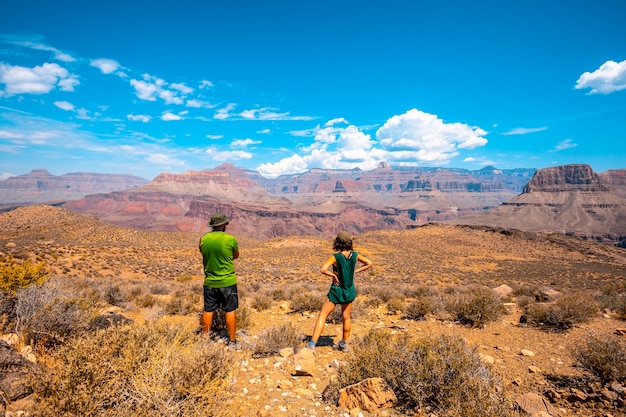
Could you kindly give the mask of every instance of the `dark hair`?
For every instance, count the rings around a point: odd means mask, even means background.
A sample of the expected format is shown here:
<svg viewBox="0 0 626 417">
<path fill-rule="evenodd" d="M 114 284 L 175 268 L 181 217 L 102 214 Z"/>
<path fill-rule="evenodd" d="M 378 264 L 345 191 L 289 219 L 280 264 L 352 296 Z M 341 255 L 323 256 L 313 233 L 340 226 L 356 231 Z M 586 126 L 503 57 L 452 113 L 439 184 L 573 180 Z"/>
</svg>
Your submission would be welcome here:
<svg viewBox="0 0 626 417">
<path fill-rule="evenodd" d="M 353 244 L 352 240 L 347 241 L 343 241 L 339 239 L 336 238 L 333 243 L 333 250 L 338 251 L 342 251 L 353 250 Z"/>
</svg>

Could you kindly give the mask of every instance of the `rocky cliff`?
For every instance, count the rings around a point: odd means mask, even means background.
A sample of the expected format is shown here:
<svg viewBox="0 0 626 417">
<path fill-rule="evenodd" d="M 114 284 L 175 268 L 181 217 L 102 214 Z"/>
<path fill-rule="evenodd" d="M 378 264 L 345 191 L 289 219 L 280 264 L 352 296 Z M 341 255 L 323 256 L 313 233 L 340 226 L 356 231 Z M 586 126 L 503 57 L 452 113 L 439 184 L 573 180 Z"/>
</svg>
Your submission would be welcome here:
<svg viewBox="0 0 626 417">
<path fill-rule="evenodd" d="M 491 168 L 479 171 L 451 170 L 436 168 L 393 168 L 383 162 L 377 169 L 368 172 L 357 169 L 347 170 L 332 170 L 314 169 L 302 174 L 267 179 L 255 172 L 226 163 L 212 170 L 159 175 L 153 181 L 131 190 L 97 194 L 64 204 L 65 208 L 94 216 L 110 224 L 153 230 L 205 231 L 207 218 L 216 211 L 223 211 L 234 219 L 229 228 L 235 233 L 262 239 L 286 235 L 331 235 L 341 228 L 355 233 L 377 229 L 405 229 L 432 221 L 453 218 L 467 212 L 481 211 L 486 207 L 496 206 L 518 194 L 535 169 L 517 170 L 513 174 Z"/>
<path fill-rule="evenodd" d="M 103 193 L 134 188 L 146 183 L 147 180 L 127 174 L 72 173 L 56 176 L 43 169 L 36 169 L 27 174 L 12 177 L 0 182 L 0 204 L 19 204 L 42 203 L 76 200 L 90 194 Z"/>
<path fill-rule="evenodd" d="M 523 193 L 498 207 L 479 214 L 465 216 L 448 221 L 457 224 L 480 225 L 537 232 L 555 232 L 573 235 L 626 247 L 626 200 L 623 196 L 622 179 L 626 177 L 626 170 L 619 170 L 599 175 L 593 172 L 590 166 L 581 164 L 575 164 L 542 169 L 537 171 L 525 187 Z"/>
</svg>

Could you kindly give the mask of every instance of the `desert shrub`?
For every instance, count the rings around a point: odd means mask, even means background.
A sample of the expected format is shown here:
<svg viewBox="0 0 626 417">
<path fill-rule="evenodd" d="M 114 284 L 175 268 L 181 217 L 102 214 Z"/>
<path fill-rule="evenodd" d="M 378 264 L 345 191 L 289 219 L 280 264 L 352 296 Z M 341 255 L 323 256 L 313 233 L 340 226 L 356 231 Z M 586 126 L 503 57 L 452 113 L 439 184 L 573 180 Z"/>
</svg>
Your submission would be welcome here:
<svg viewBox="0 0 626 417">
<path fill-rule="evenodd" d="M 121 306 L 124 302 L 126 298 L 125 294 L 122 290 L 119 285 L 110 283 L 105 286 L 102 292 L 101 298 L 109 304 L 113 306 Z"/>
<path fill-rule="evenodd" d="M 257 309 L 255 310 L 262 311 L 271 308 L 274 303 L 274 299 L 272 295 L 266 292 L 260 294 L 256 294 L 252 301 L 252 308 Z"/>
<path fill-rule="evenodd" d="M 20 334 L 23 326 L 32 327 L 32 323 L 37 314 L 48 305 L 53 303 L 58 298 L 63 296 L 63 292 L 60 280 L 54 278 L 47 281 L 42 285 L 35 285 L 19 290 L 15 298 L 14 308 L 15 326 L 15 331 Z"/>
<path fill-rule="evenodd" d="M 615 336 L 611 336 L 603 335 L 600 337 L 593 335 L 586 339 L 572 350 L 572 355 L 576 362 L 585 369 L 593 373 L 606 383 L 615 381 L 622 382 L 626 382 L 626 343 Z"/>
<path fill-rule="evenodd" d="M 532 304 L 536 302 L 537 302 L 535 297 L 525 295 L 521 295 L 517 297 L 516 298 L 516 303 L 519 307 L 523 309 Z"/>
<path fill-rule="evenodd" d="M 19 263 L 11 256 L 4 258 L 0 265 L 0 290 L 14 296 L 19 289 L 41 284 L 48 278 L 49 274 L 46 268 L 46 264 L 42 262 L 34 264 L 29 260 L 25 260 Z"/>
<path fill-rule="evenodd" d="M 298 294 L 294 294 L 290 304 L 292 311 L 298 312 L 305 311 L 315 311 L 319 309 L 325 301 L 326 295 L 321 293 L 303 292 Z"/>
<path fill-rule="evenodd" d="M 432 298 L 427 296 L 423 296 L 416 299 L 410 302 L 406 307 L 404 311 L 404 315 L 407 319 L 414 320 L 419 320 L 423 319 L 426 315 L 434 313 L 436 309 L 435 304 Z"/>
<path fill-rule="evenodd" d="M 296 326 L 290 323 L 286 323 L 282 325 L 270 327 L 261 332 L 259 335 L 253 350 L 253 356 L 258 357 L 266 357 L 276 355 L 282 349 L 292 347 L 296 348 L 304 339 L 304 337 L 300 332 Z"/>
<path fill-rule="evenodd" d="M 607 285 L 600 289 L 595 296 L 595 298 L 600 308 L 615 312 L 625 318 L 626 318 L 626 281 L 622 282 L 618 282 Z"/>
<path fill-rule="evenodd" d="M 199 295 L 196 293 L 192 293 L 182 290 L 178 290 L 174 292 L 165 306 L 165 310 L 167 314 L 176 315 L 174 314 L 182 315 L 186 315 L 192 313 L 196 310 L 196 299 Z"/>
<path fill-rule="evenodd" d="M 22 333 L 25 339 L 31 341 L 34 345 L 48 347 L 56 346 L 67 343 L 72 338 L 78 336 L 84 333 L 93 317 L 93 312 L 89 311 L 91 306 L 85 304 L 85 300 L 78 297 L 73 297 L 66 294 L 61 294 L 49 303 L 35 313 L 30 321 L 22 325 Z"/>
<path fill-rule="evenodd" d="M 494 321 L 501 317 L 505 311 L 501 300 L 490 288 L 482 286 L 472 286 L 470 287 L 457 290 L 447 295 L 445 303 L 447 311 L 451 314 L 453 318 L 463 323 L 476 327 L 481 327 L 489 322 Z"/>
<path fill-rule="evenodd" d="M 407 333 L 393 335 L 390 331 L 372 329 L 365 335 L 355 338 L 352 344 L 353 353 L 339 367 L 337 376 L 325 390 L 323 396 L 326 401 L 337 402 L 339 389 L 372 377 L 382 377 L 397 395 L 399 406 L 414 412 L 420 409 L 430 409 L 439 416 L 456 417 L 500 417 L 513 415 L 512 406 L 503 393 L 502 384 L 481 361 L 474 349 L 467 347 L 461 338 L 453 335 L 442 335 L 435 338 L 412 339 Z"/>
<path fill-rule="evenodd" d="M 175 326 L 162 326 L 158 327 L 140 325 L 114 327 L 72 340 L 46 358 L 48 366 L 41 369 L 34 386 L 35 391 L 41 399 L 40 416 L 74 415 L 91 416 L 138 416 L 156 415 L 179 416 L 227 416 L 229 410 L 236 416 L 236 411 L 229 400 L 230 375 L 234 359 L 221 345 L 208 342 L 194 335 L 192 331 Z"/>
<path fill-rule="evenodd" d="M 149 286 L 149 290 L 152 294 L 157 295 L 164 295 L 169 294 L 170 290 L 169 286 L 166 284 L 161 283 L 157 283 Z"/>
<path fill-rule="evenodd" d="M 236 325 L 238 330 L 248 329 L 252 327 L 253 323 L 252 318 L 252 314 L 250 308 L 246 305 L 241 303 L 240 299 L 240 304 L 238 309 L 236 311 Z M 216 333 L 221 333 L 226 330 L 226 326 L 225 313 L 221 310 L 217 310 L 213 315 L 212 326 L 210 330 Z M 202 315 L 203 314 L 199 314 L 200 320 Z"/>
<path fill-rule="evenodd" d="M 387 312 L 390 314 L 396 314 L 396 312 L 403 312 L 405 309 L 405 304 L 404 299 L 398 298 L 393 298 L 388 301 L 387 300 L 386 306 Z"/>
<path fill-rule="evenodd" d="M 277 301 L 281 301 L 286 300 L 289 298 L 284 288 L 283 287 L 279 287 L 271 290 L 269 293 L 273 299 L 273 300 Z"/>
<path fill-rule="evenodd" d="M 367 286 L 363 286 L 363 288 L 359 290 L 360 293 L 369 295 L 370 297 L 379 299 L 382 303 L 386 303 L 393 299 L 398 299 L 403 300 L 406 298 L 403 291 L 394 286 L 388 285 L 379 285 L 377 286 L 371 285 Z"/>
<path fill-rule="evenodd" d="M 146 308 L 151 307 L 155 305 L 156 301 L 155 297 L 151 294 L 143 294 L 136 296 L 133 301 L 136 306 L 142 308 Z"/>
<path fill-rule="evenodd" d="M 597 315 L 598 311 L 598 307 L 593 296 L 587 293 L 576 292 L 562 295 L 556 302 L 550 303 L 536 303 L 530 304 L 525 308 L 523 316 L 520 318 L 520 322 L 547 328 L 551 328 L 557 330 L 566 330 L 577 324 L 587 321 Z"/>
</svg>

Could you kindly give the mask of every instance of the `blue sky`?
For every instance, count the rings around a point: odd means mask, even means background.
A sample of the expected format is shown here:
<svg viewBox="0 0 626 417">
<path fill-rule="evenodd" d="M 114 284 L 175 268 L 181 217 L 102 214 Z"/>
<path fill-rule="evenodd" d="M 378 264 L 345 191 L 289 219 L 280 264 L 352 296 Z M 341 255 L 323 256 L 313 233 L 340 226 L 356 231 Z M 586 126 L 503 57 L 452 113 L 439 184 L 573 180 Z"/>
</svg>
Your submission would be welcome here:
<svg viewBox="0 0 626 417">
<path fill-rule="evenodd" d="M 209 169 L 226 162 L 256 170 L 268 178 L 317 168 L 375 168 L 382 160 L 393 166 L 409 165 L 479 169 L 488 164 L 501 168 L 538 168 L 573 163 L 588 163 L 597 172 L 626 167 L 626 4 L 623 0 L 569 1 L 384 1 L 118 1 L 0 1 L 0 176 L 19 175 L 41 167 L 56 175 L 73 172 L 129 173 L 149 179 L 161 173 Z"/>
</svg>

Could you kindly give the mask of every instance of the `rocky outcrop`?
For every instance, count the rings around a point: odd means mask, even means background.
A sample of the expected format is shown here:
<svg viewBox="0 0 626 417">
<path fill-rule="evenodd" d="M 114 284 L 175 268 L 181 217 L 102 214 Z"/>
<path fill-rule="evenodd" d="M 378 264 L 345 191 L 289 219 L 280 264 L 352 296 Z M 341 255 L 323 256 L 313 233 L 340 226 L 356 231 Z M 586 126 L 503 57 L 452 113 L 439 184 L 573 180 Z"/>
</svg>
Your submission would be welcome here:
<svg viewBox="0 0 626 417">
<path fill-rule="evenodd" d="M 56 176 L 43 169 L 36 169 L 27 174 L 12 177 L 0 182 L 0 201 L 4 204 L 19 204 L 51 202 L 77 200 L 89 194 L 102 193 L 131 189 L 145 184 L 147 180 L 127 174 L 72 173 Z"/>
<path fill-rule="evenodd" d="M 536 172 L 533 177 L 524 188 L 523 193 L 542 192 L 549 192 L 553 193 L 564 192 L 608 192 L 611 188 L 603 183 L 598 176 L 589 165 L 577 164 L 560 166 L 542 169 Z"/>
<path fill-rule="evenodd" d="M 537 171 L 524 189 L 523 193 L 500 206 L 481 213 L 464 216 L 448 221 L 455 224 L 479 225 L 535 232 L 556 232 L 616 245 L 622 247 L 626 246 L 626 199 L 613 192 L 611 187 L 587 165 L 576 164 L 548 168 Z"/>
</svg>

